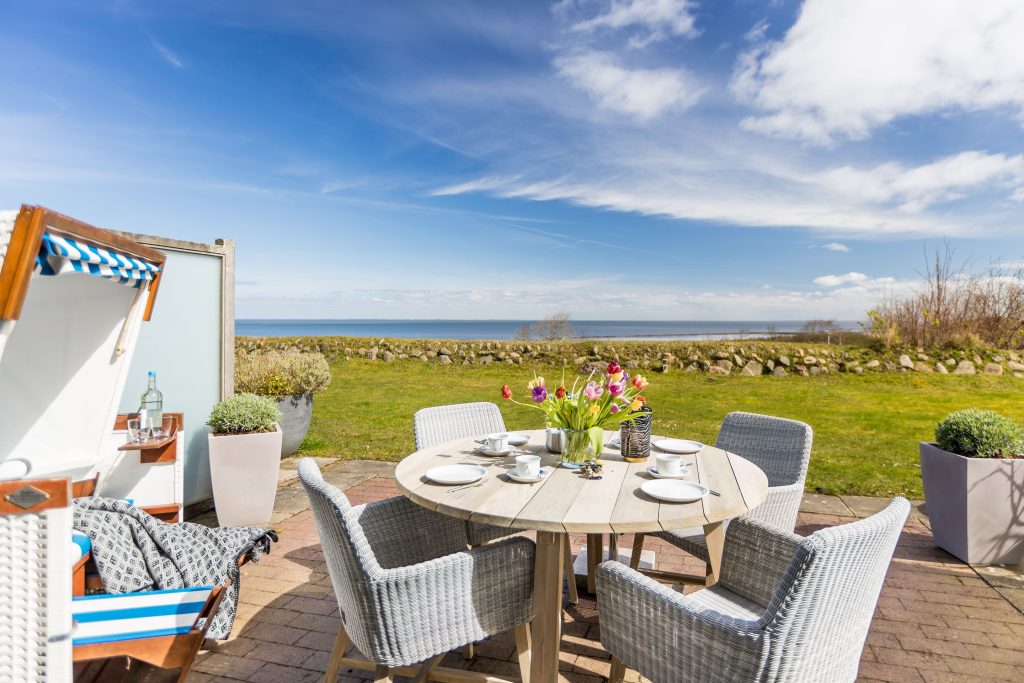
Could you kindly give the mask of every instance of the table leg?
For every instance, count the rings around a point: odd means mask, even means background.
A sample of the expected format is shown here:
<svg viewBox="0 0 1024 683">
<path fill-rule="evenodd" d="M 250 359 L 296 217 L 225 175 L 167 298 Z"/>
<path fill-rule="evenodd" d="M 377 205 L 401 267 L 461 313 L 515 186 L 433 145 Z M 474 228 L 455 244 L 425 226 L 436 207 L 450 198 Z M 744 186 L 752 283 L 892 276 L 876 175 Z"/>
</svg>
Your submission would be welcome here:
<svg viewBox="0 0 1024 683">
<path fill-rule="evenodd" d="M 725 536 L 725 526 L 723 522 L 715 522 L 703 526 L 706 540 L 709 558 L 710 572 L 706 579 L 706 586 L 711 586 L 717 583 L 720 575 Z"/>
<path fill-rule="evenodd" d="M 614 533 L 609 534 L 609 547 L 608 560 L 615 561 L 619 561 L 618 548 L 618 534 Z"/>
<path fill-rule="evenodd" d="M 602 562 L 603 544 L 603 534 L 587 534 L 587 592 L 591 594 L 596 594 L 596 584 L 595 579 L 597 566 Z"/>
<path fill-rule="evenodd" d="M 557 683 L 561 629 L 562 595 L 565 534 L 545 531 L 537 531 L 534 588 L 534 616 L 532 627 L 531 683 Z"/>
</svg>

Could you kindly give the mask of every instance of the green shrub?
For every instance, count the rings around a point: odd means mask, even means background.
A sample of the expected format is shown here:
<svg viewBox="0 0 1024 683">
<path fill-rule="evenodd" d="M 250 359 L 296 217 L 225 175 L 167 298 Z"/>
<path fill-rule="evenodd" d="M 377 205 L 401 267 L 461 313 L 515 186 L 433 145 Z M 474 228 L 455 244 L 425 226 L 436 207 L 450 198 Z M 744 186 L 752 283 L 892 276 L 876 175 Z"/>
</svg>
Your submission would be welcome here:
<svg viewBox="0 0 1024 683">
<path fill-rule="evenodd" d="M 1010 457 L 1024 453 L 1024 429 L 1014 421 L 991 410 L 968 409 L 951 413 L 939 423 L 936 429 L 936 440 L 940 448 L 966 456 L 983 458 L 994 457 Z"/>
<path fill-rule="evenodd" d="M 280 421 L 281 413 L 275 401 L 270 398 L 249 393 L 240 393 L 218 402 L 213 408 L 207 423 L 211 428 L 214 434 L 221 435 L 257 433 L 275 431 L 275 423 Z"/>
<path fill-rule="evenodd" d="M 268 352 L 236 356 L 235 387 L 236 392 L 254 393 L 263 396 L 283 397 L 318 392 L 330 384 L 331 376 L 328 363 L 322 353 L 301 353 Z"/>
</svg>

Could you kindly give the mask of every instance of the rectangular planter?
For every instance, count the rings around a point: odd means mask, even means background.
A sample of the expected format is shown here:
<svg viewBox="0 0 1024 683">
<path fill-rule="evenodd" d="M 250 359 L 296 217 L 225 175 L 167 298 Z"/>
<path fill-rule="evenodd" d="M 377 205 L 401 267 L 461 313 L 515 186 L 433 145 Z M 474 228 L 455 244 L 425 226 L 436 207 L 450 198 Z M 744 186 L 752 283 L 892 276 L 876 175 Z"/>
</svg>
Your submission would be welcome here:
<svg viewBox="0 0 1024 683">
<path fill-rule="evenodd" d="M 921 442 L 920 457 L 927 511 L 935 543 L 963 561 L 972 564 L 1017 564 L 1024 556 L 1024 459 L 971 458 L 943 450 L 934 444 Z"/>
</svg>

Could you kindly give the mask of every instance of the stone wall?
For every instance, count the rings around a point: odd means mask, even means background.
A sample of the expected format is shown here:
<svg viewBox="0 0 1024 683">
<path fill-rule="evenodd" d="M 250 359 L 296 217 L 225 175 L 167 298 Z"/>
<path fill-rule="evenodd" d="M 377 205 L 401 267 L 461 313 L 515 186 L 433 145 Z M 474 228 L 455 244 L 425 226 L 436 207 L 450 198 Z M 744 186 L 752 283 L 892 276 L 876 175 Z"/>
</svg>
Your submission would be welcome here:
<svg viewBox="0 0 1024 683">
<path fill-rule="evenodd" d="M 713 375 L 782 376 L 793 374 L 807 376 L 835 373 L 917 373 L 1011 375 L 1024 379 L 1024 362 L 1018 352 L 989 349 L 951 350 L 899 349 L 877 350 L 861 346 L 814 345 L 769 341 L 695 342 L 540 342 L 437 340 L 416 340 L 344 337 L 238 337 L 235 344 L 238 354 L 273 350 L 322 352 L 332 363 L 340 359 L 361 358 L 380 363 L 421 362 L 443 365 L 484 365 L 495 363 L 575 367 L 586 372 L 615 359 L 628 369 L 640 369 L 650 372 L 689 372 Z"/>
</svg>

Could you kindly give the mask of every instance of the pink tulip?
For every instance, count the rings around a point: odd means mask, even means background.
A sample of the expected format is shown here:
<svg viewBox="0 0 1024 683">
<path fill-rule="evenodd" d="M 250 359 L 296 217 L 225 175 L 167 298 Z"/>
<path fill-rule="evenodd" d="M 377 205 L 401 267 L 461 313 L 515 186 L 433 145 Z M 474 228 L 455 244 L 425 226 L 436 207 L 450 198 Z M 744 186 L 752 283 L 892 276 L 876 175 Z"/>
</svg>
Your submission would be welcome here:
<svg viewBox="0 0 1024 683">
<path fill-rule="evenodd" d="M 607 385 L 607 389 L 611 396 L 616 397 L 622 395 L 625 390 L 626 385 L 625 381 L 621 381 L 617 382 L 611 382 Z"/>
<path fill-rule="evenodd" d="M 596 400 L 603 394 L 603 388 L 596 381 L 589 381 L 583 390 L 586 397 L 591 400 Z"/>
</svg>

